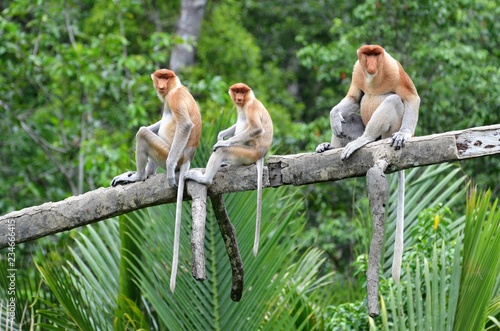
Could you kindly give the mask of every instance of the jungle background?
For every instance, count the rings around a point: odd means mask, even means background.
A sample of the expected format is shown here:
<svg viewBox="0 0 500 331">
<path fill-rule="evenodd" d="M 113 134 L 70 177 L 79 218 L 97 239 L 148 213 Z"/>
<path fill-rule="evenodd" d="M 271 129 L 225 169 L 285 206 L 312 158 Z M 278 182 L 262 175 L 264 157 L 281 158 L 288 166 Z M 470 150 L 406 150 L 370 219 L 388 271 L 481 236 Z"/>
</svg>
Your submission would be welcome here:
<svg viewBox="0 0 500 331">
<path fill-rule="evenodd" d="M 270 112 L 276 129 L 271 154 L 313 152 L 318 143 L 330 140 L 329 110 L 347 93 L 357 48 L 364 44 L 380 44 L 401 63 L 414 82 L 422 100 L 416 136 L 500 123 L 500 4 L 494 0 L 363 1 L 233 0 L 206 1 L 198 38 L 181 39 L 178 29 L 182 1 L 99 0 L 95 1 L 14 0 L 0 3 L 0 215 L 49 201 L 57 201 L 101 187 L 108 187 L 113 176 L 135 168 L 135 134 L 139 127 L 158 121 L 161 107 L 149 76 L 155 69 L 169 67 L 172 53 L 181 43 L 194 51 L 194 60 L 176 71 L 199 104 L 204 122 L 202 142 L 192 167 L 205 167 L 218 132 L 235 121 L 235 112 L 226 90 L 233 82 L 246 82 Z M 175 295 L 168 290 L 173 228 L 173 206 L 160 206 L 16 246 L 16 324 L 11 326 L 6 317 L 7 291 L 5 251 L 0 251 L 0 324 L 7 330 L 426 330 L 472 330 L 500 328 L 500 282 L 498 260 L 500 253 L 500 214 L 498 206 L 500 163 L 497 155 L 467 161 L 408 170 L 404 270 L 401 284 L 395 284 L 389 277 L 393 243 L 396 179 L 392 174 L 381 285 L 381 317 L 373 319 L 367 317 L 365 273 L 371 233 L 371 221 L 364 177 L 314 185 L 265 189 L 261 248 L 256 259 L 251 253 L 255 212 L 255 191 L 226 195 L 226 205 L 236 229 L 245 269 L 245 290 L 240 303 L 230 301 L 230 267 L 214 218 L 210 213 L 206 233 L 207 280 L 199 284 L 190 275 L 190 203 L 184 203 L 181 263 Z"/>
</svg>

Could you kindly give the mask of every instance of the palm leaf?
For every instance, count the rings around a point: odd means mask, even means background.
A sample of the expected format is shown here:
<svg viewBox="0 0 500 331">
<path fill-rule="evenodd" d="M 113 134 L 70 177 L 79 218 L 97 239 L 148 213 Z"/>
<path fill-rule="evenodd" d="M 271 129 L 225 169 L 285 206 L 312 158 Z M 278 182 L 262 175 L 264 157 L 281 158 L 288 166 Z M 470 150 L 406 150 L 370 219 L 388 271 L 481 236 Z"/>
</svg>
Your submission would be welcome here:
<svg viewBox="0 0 500 331">
<path fill-rule="evenodd" d="M 80 233 L 79 238 L 75 240 L 75 248 L 70 247 L 72 260 L 62 261 L 56 249 L 45 257 L 41 256 L 37 257 L 37 267 L 56 299 L 55 303 L 47 302 L 48 309 L 39 310 L 39 314 L 48 320 L 41 325 L 44 329 L 65 330 L 69 329 L 82 330 L 112 330 L 114 315 L 116 295 L 118 288 L 118 271 L 119 251 L 118 224 L 115 219 L 86 227 L 86 231 Z"/>
<path fill-rule="evenodd" d="M 432 208 L 442 203 L 448 208 L 452 208 L 465 194 L 464 176 L 459 176 L 460 168 L 448 163 L 425 167 L 425 168 L 415 168 L 407 172 L 406 176 L 405 209 L 405 233 L 404 235 L 405 247 L 410 247 L 414 245 L 416 238 L 411 235 L 412 229 L 418 222 L 418 216 L 423 210 Z M 389 181 L 389 192 L 392 192 L 389 197 L 389 204 L 386 225 L 386 232 L 385 249 L 383 269 L 386 276 L 389 276 L 392 263 L 392 258 L 394 247 L 394 239 L 396 220 L 397 194 L 397 175 L 391 175 Z M 450 231 L 457 233 L 463 226 L 462 220 L 457 220 L 450 225 Z"/>
<path fill-rule="evenodd" d="M 168 288 L 172 255 L 173 224 L 175 205 L 154 207 L 134 214 L 134 220 L 118 234 L 118 221 L 111 220 L 90 226 L 80 236 L 71 252 L 71 261 L 63 261 L 57 258 L 57 254 L 47 260 L 39 259 L 39 269 L 56 298 L 55 303 L 48 302 L 48 308 L 40 312 L 47 322 L 42 327 L 49 329 L 109 330 L 113 328 L 126 329 L 142 325 L 138 318 L 136 303 L 140 304 L 152 330 L 254 330 L 263 329 L 280 330 L 321 329 L 322 315 L 314 302 L 329 298 L 329 293 L 325 292 L 326 278 L 316 279 L 323 259 L 317 251 L 311 251 L 300 260 L 293 239 L 306 223 L 301 211 L 303 198 L 297 194 L 295 189 L 283 187 L 275 190 L 265 190 L 263 196 L 261 245 L 258 257 L 253 257 L 252 252 L 255 222 L 255 192 L 230 194 L 225 197 L 228 211 L 237 230 L 238 242 L 245 267 L 245 289 L 241 302 L 235 303 L 230 298 L 231 271 L 223 242 L 213 215 L 209 212 L 206 228 L 206 267 L 207 279 L 201 283 L 191 278 L 190 265 L 190 211 L 188 202 L 183 204 L 183 220 L 178 277 L 175 295 Z M 132 243 L 140 249 L 141 255 L 134 258 L 125 258 L 136 284 L 143 296 L 140 303 L 129 300 L 124 291 L 118 296 L 129 308 L 117 304 L 120 240 L 124 235 L 130 236 Z M 204 132 L 204 136 L 215 137 L 215 132 L 226 117 L 220 115 Z M 210 153 L 210 148 L 200 148 L 194 165 L 203 165 Z M 123 252 L 136 251 L 125 244 Z M 118 316 L 121 321 L 114 325 L 114 316 Z M 126 288 L 133 284 L 127 282 Z"/>
<path fill-rule="evenodd" d="M 491 190 L 482 195 L 473 190 L 470 194 L 468 200 L 465 226 L 463 262 L 460 290 L 455 318 L 454 330 L 478 330 L 484 328 L 487 320 L 488 306 L 492 300 L 494 287 L 499 274 L 500 260 L 500 208 L 498 208 L 498 198 L 491 204 Z"/>
<path fill-rule="evenodd" d="M 263 222 L 260 254 L 255 258 L 252 253 L 255 212 L 255 192 L 242 193 L 227 195 L 226 200 L 229 214 L 232 218 L 238 235 L 238 242 L 245 267 L 245 289 L 241 302 L 237 303 L 231 301 L 229 295 L 231 279 L 230 268 L 224 245 L 214 218 L 210 216 L 206 226 L 207 263 L 206 267 L 207 279 L 203 282 L 196 282 L 190 275 L 189 227 L 185 223 L 182 229 L 180 255 L 180 265 L 175 294 L 171 294 L 167 286 L 170 269 L 173 208 L 150 208 L 152 218 L 149 224 L 136 229 L 142 237 L 149 238 L 148 242 L 143 244 L 143 265 L 138 272 L 139 285 L 143 294 L 157 313 L 162 325 L 174 329 L 204 330 L 208 329 L 219 330 L 257 330 L 266 319 L 270 324 L 274 314 L 281 313 L 276 304 L 286 298 L 291 299 L 282 293 L 293 273 L 285 267 L 292 265 L 296 254 L 293 241 L 286 239 L 301 229 L 304 224 L 304 217 L 298 213 L 300 206 L 295 195 L 286 195 L 287 189 L 265 190 L 264 195 L 263 218 L 269 221 Z M 285 330 L 293 324 L 299 313 L 295 316 L 289 316 L 283 321 Z M 309 278 L 305 278 L 305 282 L 312 285 Z M 184 215 L 189 216 L 189 210 L 184 210 Z M 144 261 L 152 261 L 145 265 Z"/>
<path fill-rule="evenodd" d="M 394 330 L 483 330 L 488 320 L 491 329 L 497 328 L 498 320 L 491 314 L 498 309 L 498 297 L 493 296 L 495 284 L 500 274 L 500 214 L 500 210 L 497 206 L 498 200 L 490 204 L 491 192 L 479 196 L 475 191 L 468 197 L 464 231 L 458 235 L 452 244 L 454 251 L 453 259 L 446 258 L 450 250 L 443 239 L 439 248 L 435 242 L 431 259 L 423 258 L 424 264 L 421 268 L 419 255 L 415 256 L 415 269 L 408 263 L 406 267 L 406 276 L 403 282 L 397 284 L 389 283 L 390 292 L 387 298 L 389 310 L 381 304 L 382 328 Z"/>
<path fill-rule="evenodd" d="M 389 303 L 390 311 L 386 312 L 380 312 L 384 315 L 387 314 L 390 318 L 382 321 L 384 327 L 393 330 L 415 330 L 419 331 L 430 330 L 448 330 L 447 326 L 450 322 L 449 316 L 446 312 L 448 306 L 449 301 L 446 294 L 458 289 L 450 288 L 450 283 L 447 278 L 449 267 L 446 263 L 446 247 L 443 242 L 443 247 L 437 248 L 435 244 L 431 260 L 423 258 L 423 267 L 420 267 L 420 257 L 416 257 L 416 267 L 414 276 L 412 275 L 410 267 L 408 263 L 406 267 L 407 278 L 405 279 L 406 283 L 402 282 L 397 284 L 390 280 L 389 285 L 390 293 L 386 296 Z M 454 272 L 460 274 L 460 270 L 454 270 Z M 423 279 L 420 277 L 423 273 Z"/>
</svg>

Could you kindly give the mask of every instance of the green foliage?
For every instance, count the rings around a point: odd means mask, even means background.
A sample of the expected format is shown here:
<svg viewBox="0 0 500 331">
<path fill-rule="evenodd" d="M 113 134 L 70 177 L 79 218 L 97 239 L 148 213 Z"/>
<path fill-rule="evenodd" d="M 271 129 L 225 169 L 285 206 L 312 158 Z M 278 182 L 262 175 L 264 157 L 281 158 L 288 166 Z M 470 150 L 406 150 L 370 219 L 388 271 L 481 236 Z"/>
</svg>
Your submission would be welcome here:
<svg viewBox="0 0 500 331">
<path fill-rule="evenodd" d="M 328 307 L 327 312 L 329 316 L 326 326 L 326 330 L 337 331 L 344 331 L 349 330 L 364 331 L 369 330 L 367 322 L 368 318 L 365 301 L 360 301 L 358 302 L 350 302 Z"/>
<path fill-rule="evenodd" d="M 500 223 L 500 208 L 498 208 L 498 198 L 491 202 L 491 191 L 481 194 L 476 191 L 472 191 L 467 200 L 467 211 L 465 220 L 463 261 L 459 295 L 455 320 L 454 330 L 476 330 L 484 327 L 487 320 L 487 308 L 494 294 L 499 295 L 493 291 L 500 272 Z"/>
<path fill-rule="evenodd" d="M 463 220 L 459 218 L 451 222 L 446 216 L 452 208 L 462 213 L 461 206 L 454 206 L 465 196 L 465 178 L 458 167 L 452 164 L 442 164 L 423 168 L 416 168 L 406 172 L 405 209 L 405 226 L 404 241 L 407 248 L 417 244 L 416 248 L 419 253 L 421 249 L 432 250 L 430 244 L 441 238 L 449 238 L 448 232 L 455 234 L 463 228 Z M 390 189 L 389 206 L 387 212 L 384 262 L 383 266 L 387 276 L 389 275 L 392 259 L 396 221 L 397 193 L 397 176 L 393 175 L 390 179 Z M 436 216 L 448 223 L 447 230 L 442 229 L 442 225 L 435 228 Z M 428 248 L 423 248 L 426 243 Z"/>
<path fill-rule="evenodd" d="M 413 80 L 421 98 L 421 109 L 416 134 L 421 135 L 500 123 L 500 114 L 496 111 L 500 104 L 500 72 L 499 39 L 500 24 L 496 18 L 500 13 L 498 5 L 493 1 L 407 1 L 403 2 L 370 0 L 356 5 L 351 15 L 345 16 L 339 11 L 332 20 L 330 30 L 331 42 L 303 39 L 303 48 L 296 52 L 300 63 L 315 74 L 317 94 L 306 106 L 312 113 L 322 116 L 327 116 L 323 109 L 329 109 L 341 100 L 347 91 L 357 48 L 366 43 L 380 44 L 400 62 Z M 492 158 L 484 158 L 480 161 L 469 161 L 463 165 L 469 175 L 475 177 L 484 187 L 492 181 L 485 179 L 500 172 L 499 164 Z M 479 175 L 477 168 L 484 169 Z M 494 191 L 499 191 L 497 182 Z"/>
<path fill-rule="evenodd" d="M 135 263 L 136 280 L 142 294 L 143 313 L 153 329 L 162 330 L 166 328 L 201 330 L 211 329 L 218 330 L 234 329 L 243 330 L 267 329 L 274 330 L 305 329 L 312 330 L 322 323 L 322 314 L 312 302 L 325 299 L 329 294 L 323 290 L 329 283 L 330 274 L 318 278 L 318 273 L 324 260 L 320 251 L 315 249 L 301 257 L 297 255 L 292 238 L 303 226 L 303 219 L 298 212 L 295 195 L 288 195 L 286 189 L 279 189 L 273 196 L 273 203 L 268 203 L 264 206 L 263 215 L 267 215 L 269 222 L 264 222 L 262 230 L 262 245 L 257 259 L 251 255 L 252 249 L 255 211 L 252 207 L 255 198 L 253 193 L 234 194 L 226 197 L 229 215 L 235 215 L 234 224 L 238 231 L 238 241 L 246 271 L 244 295 L 240 303 L 232 302 L 229 297 L 231 278 L 230 268 L 223 243 L 218 234 L 218 228 L 212 216 L 207 223 L 206 228 L 207 266 L 207 278 L 203 283 L 194 281 L 189 272 L 189 227 L 185 225 L 181 237 L 181 257 L 176 293 L 171 293 L 167 286 L 170 273 L 171 250 L 164 247 L 171 247 L 173 234 L 172 220 L 175 212 L 174 205 L 150 208 L 147 212 L 136 213 L 135 217 L 141 222 L 132 223 L 134 238 L 149 238 L 137 242 L 143 254 Z M 38 325 L 41 329 L 63 330 L 111 330 L 116 322 L 113 316 L 117 309 L 116 296 L 118 288 L 119 245 L 118 222 L 111 220 L 87 228 L 89 234 L 81 233 L 75 243 L 70 245 L 71 259 L 63 262 L 55 251 L 45 258 L 38 258 L 38 267 L 55 297 L 46 309 L 39 311 L 40 317 L 44 322 Z M 131 314 L 125 316 L 125 329 L 137 329 L 139 321 Z M 269 201 L 270 192 L 266 191 L 264 197 Z M 134 303 L 129 301 L 132 309 L 137 311 Z M 184 215 L 189 216 L 189 209 L 185 208 Z"/>
<path fill-rule="evenodd" d="M 429 255 L 424 251 L 419 251 L 413 262 L 406 265 L 406 275 L 400 284 L 390 283 L 390 293 L 385 296 L 388 303 L 387 308 L 382 304 L 382 329 L 399 330 L 473 330 L 494 329 L 496 325 L 487 326 L 487 321 L 497 321 L 498 313 L 488 316 L 488 306 L 499 300 L 499 291 L 493 287 L 499 278 L 500 270 L 498 257 L 500 253 L 500 212 L 497 199 L 491 203 L 491 192 L 481 193 L 473 190 L 467 199 L 467 207 L 464 230 L 454 234 L 449 240 L 433 244 L 433 252 Z M 454 246 L 453 258 L 447 258 L 450 245 Z"/>
<path fill-rule="evenodd" d="M 422 261 L 418 269 L 414 264 L 405 270 L 403 289 L 382 278 L 380 287 L 388 306 L 379 320 L 367 320 L 362 302 L 365 297 L 365 272 L 371 225 L 363 178 L 299 188 L 299 194 L 280 199 L 289 190 L 274 190 L 264 193 L 274 221 L 262 241 L 270 246 L 256 258 L 244 256 L 248 279 L 244 305 L 231 303 L 226 290 L 230 277 L 224 251 L 213 224 L 207 224 L 210 280 L 198 285 L 186 273 L 187 260 L 179 276 L 185 293 L 173 296 L 166 290 L 172 225 L 162 223 L 172 217 L 170 208 L 149 211 L 158 225 L 152 228 L 150 217 L 138 213 L 146 226 L 140 229 L 155 240 L 156 246 L 141 247 L 151 260 L 141 261 L 151 274 L 137 269 L 142 293 L 149 293 L 139 303 L 123 298 L 119 307 L 114 293 L 118 290 L 117 223 L 112 220 L 101 226 L 75 231 L 17 246 L 19 282 L 17 311 L 26 312 L 19 324 L 20 330 L 34 321 L 43 329 L 71 329 L 91 327 L 133 329 L 146 325 L 153 329 L 169 323 L 223 328 L 237 322 L 251 329 L 387 329 L 403 325 L 397 317 L 427 324 L 411 298 L 428 294 L 441 296 L 450 279 L 441 280 L 441 270 L 449 271 L 457 251 L 451 244 L 464 229 L 461 201 L 465 176 L 455 164 L 407 171 L 405 261 Z M 276 125 L 272 155 L 313 151 L 318 143 L 330 140 L 329 110 L 347 93 L 356 49 L 364 43 L 379 43 L 401 62 L 414 81 L 422 99 L 418 135 L 489 124 L 499 123 L 500 89 L 500 8 L 495 1 L 346 1 L 328 0 L 317 2 L 295 0 L 247 1 L 224 0 L 208 2 L 199 42 L 189 41 L 197 50 L 197 64 L 178 73 L 199 103 L 204 121 L 203 140 L 192 167 L 204 167 L 218 131 L 233 124 L 236 114 L 226 92 L 229 85 L 241 80 L 249 84 L 270 112 Z M 0 60 L 3 69 L 0 73 L 0 179 L 0 214 L 106 186 L 114 175 L 134 167 L 134 134 L 139 126 L 158 121 L 160 105 L 151 85 L 149 74 L 158 67 L 167 67 L 171 49 L 182 40 L 174 33 L 182 1 L 39 1 L 0 1 Z M 251 209 L 255 195 L 247 193 L 227 197 L 245 255 L 253 237 Z M 483 186 L 493 186 L 493 197 L 498 191 L 499 164 L 494 156 L 459 164 L 468 176 Z M 479 289 L 482 310 L 487 310 L 489 329 L 498 328 L 500 317 L 499 277 L 489 307 L 484 309 L 485 294 Z M 392 254 L 395 196 L 390 197 L 383 268 L 388 271 Z M 286 208 L 292 212 L 287 224 L 279 218 Z M 157 314 L 180 304 L 176 313 Z M 429 325 L 442 325 L 434 313 Z M 109 253 L 113 259 L 96 264 Z M 195 304 L 202 318 L 191 312 Z M 5 278 L 0 267 L 0 289 Z M 394 178 L 389 192 L 396 192 Z M 406 303 L 404 312 L 395 306 Z M 48 255 L 35 254 L 35 248 Z M 429 271 L 425 275 L 425 257 Z"/>
<path fill-rule="evenodd" d="M 197 52 L 200 68 L 204 68 L 204 74 L 213 75 L 220 75 L 223 79 L 231 84 L 241 81 L 246 82 L 250 85 L 260 86 L 260 81 L 263 81 L 259 67 L 261 63 L 260 49 L 256 44 L 252 35 L 239 23 L 241 19 L 241 5 L 239 1 L 227 0 L 217 5 L 209 6 L 207 18 L 204 22 L 202 28 L 202 33 L 198 45 Z"/>
</svg>

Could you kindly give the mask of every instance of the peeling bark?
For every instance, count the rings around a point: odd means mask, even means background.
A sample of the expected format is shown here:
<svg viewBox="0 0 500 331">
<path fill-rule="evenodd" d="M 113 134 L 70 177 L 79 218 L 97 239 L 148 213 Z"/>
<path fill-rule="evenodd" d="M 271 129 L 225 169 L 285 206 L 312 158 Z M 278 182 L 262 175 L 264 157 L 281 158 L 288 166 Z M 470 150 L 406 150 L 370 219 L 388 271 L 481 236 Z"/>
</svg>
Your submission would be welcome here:
<svg viewBox="0 0 500 331">
<path fill-rule="evenodd" d="M 263 187 L 276 187 L 284 185 L 303 185 L 321 182 L 341 180 L 345 178 L 365 176 L 376 160 L 384 159 L 389 163 L 385 173 L 390 173 L 409 168 L 491 155 L 500 154 L 500 124 L 409 139 L 402 150 L 396 151 L 390 147 L 390 140 L 383 140 L 368 144 L 357 151 L 346 162 L 340 159 L 341 148 L 323 153 L 309 153 L 268 157 L 268 165 L 264 169 Z M 99 221 L 150 206 L 175 202 L 176 190 L 169 187 L 164 174 L 158 174 L 145 181 L 117 187 L 101 188 L 57 202 L 51 202 L 13 212 L 0 217 L 0 249 L 8 246 L 10 242 L 20 243 Z M 220 169 L 208 191 L 209 196 L 219 195 L 225 193 L 252 190 L 256 189 L 255 165 L 249 166 L 228 166 Z"/>
<path fill-rule="evenodd" d="M 192 198 L 192 230 L 191 237 L 192 259 L 192 274 L 195 279 L 199 281 L 202 281 L 206 279 L 205 266 L 204 243 L 205 237 L 206 210 L 207 189 L 205 185 L 192 181 L 187 181 L 187 189 Z"/>
<path fill-rule="evenodd" d="M 372 230 L 373 231 L 369 254 L 367 274 L 367 302 L 369 314 L 372 318 L 379 315 L 378 292 L 380 264 L 381 255 L 383 247 L 384 239 L 385 205 L 386 207 L 388 196 L 388 183 L 384 172 L 387 167 L 387 162 L 384 160 L 379 160 L 373 167 L 369 169 L 366 175 L 366 183 L 373 223 Z"/>
<path fill-rule="evenodd" d="M 244 268 L 237 242 L 235 229 L 228 216 L 224 203 L 222 195 L 216 195 L 211 197 L 212 206 L 219 225 L 220 230 L 225 243 L 226 249 L 230 262 L 232 274 L 231 299 L 236 302 L 240 301 L 242 295 L 244 284 Z"/>
</svg>

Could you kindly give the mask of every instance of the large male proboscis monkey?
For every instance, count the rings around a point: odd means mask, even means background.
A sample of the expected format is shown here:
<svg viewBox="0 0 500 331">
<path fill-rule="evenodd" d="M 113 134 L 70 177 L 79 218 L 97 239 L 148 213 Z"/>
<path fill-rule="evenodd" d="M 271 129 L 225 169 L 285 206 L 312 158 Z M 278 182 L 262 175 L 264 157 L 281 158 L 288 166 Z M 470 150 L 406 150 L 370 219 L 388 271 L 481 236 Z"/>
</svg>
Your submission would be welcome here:
<svg viewBox="0 0 500 331">
<path fill-rule="evenodd" d="M 159 98 L 163 103 L 162 119 L 149 127 L 141 127 L 136 135 L 136 172 L 127 172 L 114 178 L 110 184 L 114 186 L 144 180 L 156 173 L 157 168 L 161 167 L 166 170 L 167 180 L 170 187 L 177 187 L 176 214 L 173 256 L 172 269 L 170 285 L 171 290 L 174 291 L 178 264 L 179 243 L 184 185 L 184 174 L 189 170 L 190 164 L 194 157 L 200 140 L 202 124 L 198 105 L 186 87 L 182 85 L 179 79 L 173 71 L 166 69 L 158 69 L 151 76 L 153 84 Z M 179 182 L 177 186 L 175 172 L 179 169 Z"/>
<path fill-rule="evenodd" d="M 354 66 L 351 84 L 346 97 L 330 111 L 330 120 L 332 131 L 332 139 L 330 143 L 321 143 L 315 150 L 320 153 L 333 148 L 345 147 L 341 155 L 342 160 L 346 160 L 353 152 L 366 144 L 376 140 L 392 137 L 391 144 L 397 150 L 403 147 L 406 140 L 412 137 L 416 127 L 420 102 L 420 98 L 412 81 L 399 62 L 392 57 L 381 47 L 377 45 L 364 45 L 357 50 L 358 60 Z M 404 209 L 404 171 L 399 171 L 397 219 L 392 273 L 393 279 L 399 282 L 403 247 Z"/>
<path fill-rule="evenodd" d="M 273 136 L 273 124 L 270 115 L 264 106 L 255 96 L 251 88 L 243 83 L 238 83 L 231 86 L 228 92 L 237 109 L 237 122 L 229 128 L 220 132 L 217 137 L 218 141 L 213 147 L 213 152 L 210 157 L 204 174 L 196 170 L 191 170 L 187 172 L 185 178 L 191 180 L 207 185 L 211 185 L 213 179 L 223 162 L 236 165 L 249 165 L 255 163 L 257 170 L 257 201 L 256 228 L 253 252 L 254 256 L 257 256 L 259 242 L 261 217 L 262 195 L 262 181 L 264 157 L 268 152 L 272 144 Z"/>
</svg>

